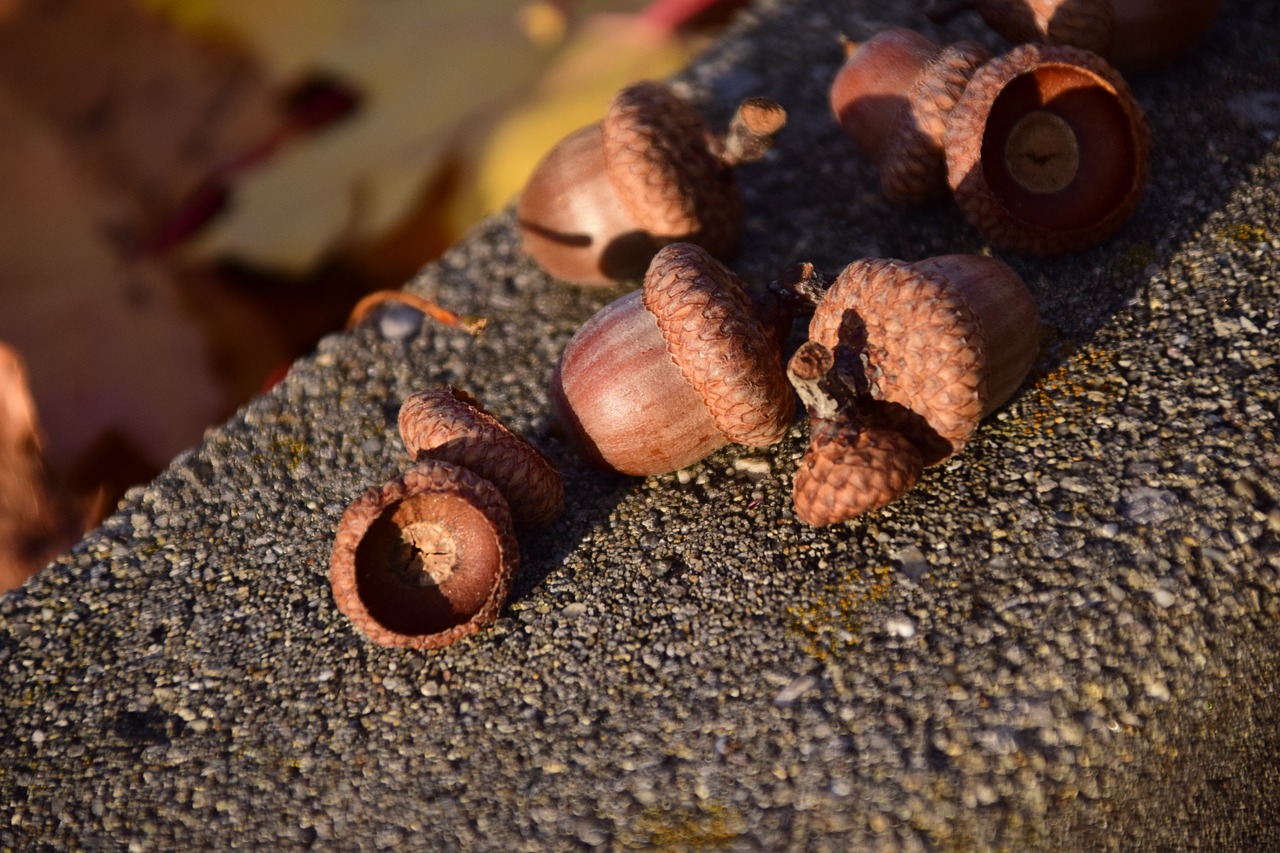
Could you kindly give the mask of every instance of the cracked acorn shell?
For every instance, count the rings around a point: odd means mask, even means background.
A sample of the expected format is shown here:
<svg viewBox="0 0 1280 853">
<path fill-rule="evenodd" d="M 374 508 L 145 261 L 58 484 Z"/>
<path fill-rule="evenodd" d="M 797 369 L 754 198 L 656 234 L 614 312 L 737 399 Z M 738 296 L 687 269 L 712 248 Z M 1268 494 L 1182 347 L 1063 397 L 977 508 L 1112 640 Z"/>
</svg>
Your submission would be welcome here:
<svg viewBox="0 0 1280 853">
<path fill-rule="evenodd" d="M 579 329 L 564 350 L 552 376 L 550 391 L 553 418 L 573 446 L 593 464 L 623 473 L 644 476 L 665 473 L 686 467 L 732 441 L 757 447 L 775 443 L 787 432 L 794 412 L 794 398 L 783 371 L 776 335 L 762 322 L 740 279 L 701 247 L 678 242 L 662 248 L 653 259 L 642 288 L 608 304 Z"/>
<path fill-rule="evenodd" d="M 949 184 L 964 216 L 995 245 L 1034 255 L 1053 255 L 1096 245 L 1125 225 L 1139 204 L 1147 179 L 1151 138 L 1145 115 L 1120 74 L 1095 54 L 1072 47 L 1025 44 L 985 64 L 975 74 L 950 115 L 945 140 Z"/>
<path fill-rule="evenodd" d="M 398 418 L 400 434 L 410 456 L 416 460 L 434 458 L 464 467 L 496 485 L 506 499 L 516 524 L 537 527 L 550 523 L 562 511 L 564 498 L 563 479 L 560 473 L 542 453 L 491 415 L 472 397 L 459 389 L 450 386 L 413 394 L 402 403 Z"/>
<path fill-rule="evenodd" d="M 602 121 L 571 133 L 546 155 L 523 189 L 516 209 L 525 251 L 550 275 L 575 283 L 600 285 L 640 276 L 658 248 L 671 242 L 693 242 L 719 257 L 730 255 L 736 244 L 741 218 L 741 204 L 732 166 L 762 156 L 786 115 L 777 105 L 759 98 L 744 104 L 733 126 L 764 147 L 750 152 L 739 150 L 725 154 L 723 144 L 693 107 L 660 82 L 642 81 L 618 91 Z"/>
<path fill-rule="evenodd" d="M 336 605 L 369 640 L 382 645 L 429 649 L 446 646 L 494 622 L 509 592 L 519 558 L 509 508 L 497 487 L 467 469 L 438 460 L 426 460 L 381 487 L 372 487 L 349 505 L 339 524 L 330 560 L 330 581 Z"/>
<path fill-rule="evenodd" d="M 912 263 L 891 259 L 861 259 L 847 266 L 827 291 L 811 317 L 808 338 L 832 350 L 839 365 L 862 384 L 859 392 L 874 401 L 873 421 L 901 432 L 918 447 L 925 465 L 934 465 L 961 450 L 982 418 L 1006 401 L 1023 381 L 1035 359 L 1039 343 L 1039 315 L 1033 298 L 1018 274 L 999 260 L 979 255 L 947 255 Z"/>
<path fill-rule="evenodd" d="M 915 31 L 893 27 L 860 44 L 846 42 L 846 59 L 833 81 L 829 93 L 833 116 L 857 147 L 878 165 L 883 194 L 895 203 L 918 204 L 945 195 L 948 190 L 943 142 L 947 116 L 977 68 L 991 57 L 989 51 L 975 42 L 963 41 L 941 46 Z"/>
</svg>

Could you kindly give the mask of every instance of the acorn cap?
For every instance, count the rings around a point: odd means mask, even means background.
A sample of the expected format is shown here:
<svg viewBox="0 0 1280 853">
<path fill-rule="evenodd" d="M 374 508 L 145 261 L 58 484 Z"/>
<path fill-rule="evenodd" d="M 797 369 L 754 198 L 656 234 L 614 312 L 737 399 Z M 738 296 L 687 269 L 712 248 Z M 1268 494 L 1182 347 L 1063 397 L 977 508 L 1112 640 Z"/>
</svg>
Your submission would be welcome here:
<svg viewBox="0 0 1280 853">
<path fill-rule="evenodd" d="M 1049 255 L 1083 248 L 1102 241 L 1121 227 L 1137 208 L 1147 177 L 1151 135 L 1144 114 L 1120 74 L 1094 53 L 1070 47 L 1026 43 L 979 68 L 951 113 L 945 140 L 949 184 L 965 217 L 996 245 L 1032 254 Z"/>
<path fill-rule="evenodd" d="M 880 159 L 881 191 L 891 200 L 901 203 L 917 203 L 941 196 L 947 192 L 946 163 L 943 143 L 948 117 L 976 70 L 992 56 L 987 49 L 976 42 L 962 41 L 943 46 L 919 74 L 907 98 L 906 108 Z"/>
<path fill-rule="evenodd" d="M 921 455 L 914 443 L 893 428 L 815 419 L 810 421 L 811 436 L 809 445 L 795 474 L 793 486 L 793 502 L 798 518 L 811 525 L 822 526 L 843 522 L 865 512 L 884 506 L 912 489 L 920 479 L 923 466 Z"/>
<path fill-rule="evenodd" d="M 601 124 L 607 174 L 618 196 L 640 229 L 666 240 L 695 240 L 716 255 L 727 255 L 733 248 L 741 215 L 741 202 L 730 168 L 713 154 L 708 144 L 712 134 L 703 118 L 684 100 L 662 83 L 643 81 L 625 87 L 615 95 Z"/>
<path fill-rule="evenodd" d="M 562 476 L 546 457 L 521 436 L 513 432 L 486 411 L 474 398 L 457 388 L 448 386 L 411 395 L 401 405 L 398 420 L 400 434 L 411 457 L 415 459 L 435 458 L 466 468 L 497 486 L 506 499 L 516 523 L 535 527 L 551 523 L 563 508 L 564 493 Z"/>
<path fill-rule="evenodd" d="M 668 352 L 686 381 L 702 396 L 718 427 L 731 442 L 763 447 L 777 441 L 788 431 L 794 412 L 794 397 L 782 367 L 781 356 L 770 331 L 761 322 L 741 280 L 703 248 L 687 243 L 674 243 L 659 251 L 650 266 L 643 290 L 643 305 L 654 315 Z"/>
<path fill-rule="evenodd" d="M 881 422 L 898 430 L 917 444 L 926 465 L 934 464 L 962 449 L 985 412 L 988 346 L 981 322 L 962 295 L 940 273 L 924 272 L 901 260 L 868 258 L 853 262 L 842 271 L 813 312 L 808 338 L 833 350 L 845 369 L 861 370 L 872 398 L 880 403 L 875 416 Z"/>
<path fill-rule="evenodd" d="M 349 505 L 339 524 L 330 561 L 330 582 L 337 606 L 373 643 L 423 649 L 444 647 L 493 623 L 507 597 L 519 559 L 508 506 L 497 487 L 464 468 L 437 460 L 426 460 L 383 486 L 371 488 Z"/>
</svg>

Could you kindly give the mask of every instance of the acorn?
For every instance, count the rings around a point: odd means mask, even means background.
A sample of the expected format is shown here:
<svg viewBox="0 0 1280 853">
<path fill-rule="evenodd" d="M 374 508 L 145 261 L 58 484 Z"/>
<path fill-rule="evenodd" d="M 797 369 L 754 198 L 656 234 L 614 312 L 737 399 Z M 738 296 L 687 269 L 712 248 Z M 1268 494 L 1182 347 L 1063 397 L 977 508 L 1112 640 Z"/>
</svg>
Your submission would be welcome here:
<svg viewBox="0 0 1280 853">
<path fill-rule="evenodd" d="M 448 386 L 414 394 L 404 400 L 399 411 L 398 425 L 402 439 L 411 457 L 416 460 L 434 458 L 464 467 L 495 484 L 506 498 L 515 523 L 520 526 L 537 527 L 550 523 L 562 511 L 564 499 L 563 477 L 553 464 L 524 438 L 511 430 L 487 412 L 475 398 L 458 388 Z"/>
<path fill-rule="evenodd" d="M 380 645 L 425 649 L 440 648 L 472 634 L 495 621 L 510 589 L 519 558 L 509 506 L 496 486 L 466 468 L 429 458 L 383 486 L 370 488 L 346 508 L 339 525 L 330 560 L 330 582 L 336 605 L 366 637 Z"/>
<path fill-rule="evenodd" d="M 676 241 L 699 244 L 718 257 L 727 257 L 734 251 L 741 226 L 741 205 L 733 167 L 762 158 L 785 121 L 785 110 L 770 100 L 752 97 L 740 106 L 725 134 L 715 135 L 693 107 L 661 82 L 643 81 L 618 91 L 601 121 L 574 132 L 557 144 L 535 169 L 520 196 L 516 211 L 525 250 L 547 273 L 565 281 L 598 286 L 641 276 L 659 247 Z"/>
<path fill-rule="evenodd" d="M 883 193 L 891 200 L 903 204 L 923 203 L 948 193 L 943 140 L 947 117 L 975 70 L 992 55 L 981 45 L 967 40 L 941 46 L 915 31 L 893 27 L 860 44 L 845 40 L 846 59 L 832 82 L 829 93 L 831 109 L 839 125 L 861 151 L 877 164 Z"/>
<path fill-rule="evenodd" d="M 1039 316 L 1035 301 L 1020 276 L 1003 262 L 980 255 L 945 255 L 912 263 L 891 259 L 864 258 L 846 266 L 816 306 L 809 327 L 809 339 L 833 351 L 838 367 L 855 383 L 863 418 L 905 435 L 919 450 L 924 465 L 935 465 L 962 450 L 980 420 L 1011 397 L 1033 365 L 1039 346 Z"/>
<path fill-rule="evenodd" d="M 1126 74 L 1149 71 L 1171 62 L 1193 48 L 1213 24 L 1221 8 L 1222 0 L 959 0 L 936 5 L 928 14 L 934 21 L 945 21 L 958 12 L 974 8 L 992 29 L 1013 43 L 1034 42 L 1073 46 L 1097 53 Z"/>
<path fill-rule="evenodd" d="M 610 303 L 586 322 L 566 345 L 549 383 L 553 418 L 572 445 L 592 464 L 623 473 L 644 476 L 665 473 L 686 467 L 732 441 L 757 447 L 775 443 L 787 432 L 794 412 L 794 399 L 784 373 L 776 331 L 761 319 L 741 279 L 702 248 L 685 242 L 662 247 L 651 261 L 643 287 Z"/>
<path fill-rule="evenodd" d="M 1033 255 L 1052 255 L 1096 245 L 1118 231 L 1137 209 L 1147 180 L 1151 137 L 1145 115 L 1120 73 L 1094 53 L 1071 47 L 1024 44 L 978 68 L 950 114 L 944 139 L 948 182 L 964 216 L 994 244 Z"/>
</svg>

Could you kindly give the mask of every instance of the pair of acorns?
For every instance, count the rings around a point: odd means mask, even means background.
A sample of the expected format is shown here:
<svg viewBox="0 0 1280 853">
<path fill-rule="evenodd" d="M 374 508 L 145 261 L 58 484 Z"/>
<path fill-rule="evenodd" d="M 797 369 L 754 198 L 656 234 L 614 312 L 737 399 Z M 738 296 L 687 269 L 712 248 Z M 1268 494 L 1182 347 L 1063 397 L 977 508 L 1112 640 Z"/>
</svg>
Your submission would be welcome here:
<svg viewBox="0 0 1280 853">
<path fill-rule="evenodd" d="M 552 418 L 580 453 L 600 466 L 633 475 L 656 475 L 684 468 L 731 442 L 760 447 L 778 442 L 792 426 L 796 390 L 810 417 L 810 443 L 794 479 L 793 500 L 798 517 L 817 527 L 841 522 L 895 500 L 916 485 L 924 467 L 937 464 L 962 449 L 981 419 L 1008 399 L 1023 381 L 1039 349 L 1039 317 L 1033 297 L 1018 274 L 1000 260 L 978 255 L 947 255 L 913 263 L 881 259 L 855 260 L 830 285 L 808 264 L 789 269 L 757 305 L 739 277 L 699 246 L 676 242 L 661 249 L 651 263 L 642 289 L 613 301 L 582 326 L 564 350 L 551 379 Z M 782 351 L 796 309 L 813 311 L 806 340 L 783 368 Z"/>
</svg>

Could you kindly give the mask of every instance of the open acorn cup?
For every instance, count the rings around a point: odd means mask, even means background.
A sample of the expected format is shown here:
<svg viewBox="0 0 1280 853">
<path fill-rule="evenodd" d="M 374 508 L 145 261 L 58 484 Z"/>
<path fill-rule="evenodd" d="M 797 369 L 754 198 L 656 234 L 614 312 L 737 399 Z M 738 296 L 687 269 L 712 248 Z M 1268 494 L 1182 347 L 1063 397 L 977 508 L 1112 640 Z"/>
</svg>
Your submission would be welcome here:
<svg viewBox="0 0 1280 853">
<path fill-rule="evenodd" d="M 381 645 L 425 649 L 440 648 L 475 633 L 495 621 L 507 597 L 520 561 L 514 525 L 542 526 L 554 520 L 563 506 L 563 483 L 560 474 L 540 452 L 487 413 L 467 394 L 449 387 L 410 396 L 402 405 L 399 420 L 401 435 L 417 465 L 382 486 L 370 488 L 347 507 L 340 521 L 330 560 L 330 583 L 337 606 L 368 639 Z"/>
</svg>

